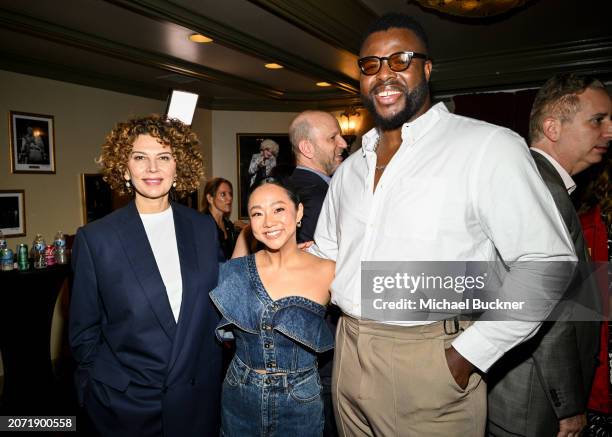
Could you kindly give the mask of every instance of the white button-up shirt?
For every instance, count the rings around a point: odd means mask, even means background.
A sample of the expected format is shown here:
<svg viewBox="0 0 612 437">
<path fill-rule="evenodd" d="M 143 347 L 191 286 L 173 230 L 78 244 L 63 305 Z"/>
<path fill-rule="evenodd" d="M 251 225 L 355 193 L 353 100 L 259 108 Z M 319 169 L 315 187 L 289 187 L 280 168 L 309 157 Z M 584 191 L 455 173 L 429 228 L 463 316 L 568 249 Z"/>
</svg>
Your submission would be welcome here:
<svg viewBox="0 0 612 437">
<path fill-rule="evenodd" d="M 361 261 L 500 261 L 538 261 L 575 260 L 572 243 L 551 195 L 542 180 L 522 138 L 508 129 L 452 114 L 440 102 L 415 120 L 402 126 L 402 143 L 383 173 L 374 192 L 373 190 L 378 132 L 374 129 L 363 136 L 362 149 L 349 157 L 334 174 L 318 220 L 313 251 L 336 262 L 336 275 L 331 288 L 333 301 L 347 314 L 357 318 L 361 317 Z M 536 332 L 541 323 L 519 321 L 497 322 L 480 321 L 473 324 L 453 342 L 454 349 L 484 372 L 504 353 Z M 559 277 L 558 281 L 565 285 L 569 277 Z M 421 324 L 424 322 L 405 322 L 401 325 Z"/>
</svg>

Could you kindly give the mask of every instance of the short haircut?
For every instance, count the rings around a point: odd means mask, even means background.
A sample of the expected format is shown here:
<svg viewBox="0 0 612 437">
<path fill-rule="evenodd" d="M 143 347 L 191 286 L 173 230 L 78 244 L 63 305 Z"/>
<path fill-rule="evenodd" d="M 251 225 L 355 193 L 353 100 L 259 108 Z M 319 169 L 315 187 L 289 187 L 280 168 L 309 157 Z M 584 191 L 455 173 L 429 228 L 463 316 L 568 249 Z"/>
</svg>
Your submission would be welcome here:
<svg viewBox="0 0 612 437">
<path fill-rule="evenodd" d="M 563 123 L 571 121 L 575 115 L 580 109 L 580 104 L 578 95 L 584 92 L 587 88 L 596 89 L 601 89 L 607 92 L 603 83 L 594 77 L 580 75 L 573 73 L 563 73 L 555 75 L 551 78 L 541 87 L 536 96 L 530 114 L 529 134 L 530 144 L 533 144 L 541 140 L 544 134 L 543 129 L 543 122 L 548 117 L 558 118 Z"/>
<path fill-rule="evenodd" d="M 211 195 L 214 199 L 218 191 L 221 184 L 226 183 L 230 188 L 233 192 L 233 187 L 230 181 L 224 178 L 220 177 L 216 177 L 209 180 L 206 184 L 204 190 L 204 194 L 202 204 L 202 210 L 205 214 L 210 212 L 210 205 L 207 198 L 207 195 Z"/>
<path fill-rule="evenodd" d="M 429 44 L 427 34 L 421 25 L 412 17 L 405 14 L 397 13 L 388 13 L 383 15 L 370 24 L 363 37 L 361 48 L 368 37 L 375 32 L 386 31 L 392 28 L 406 29 L 412 31 L 423 44 L 427 55 L 429 56 Z"/>
<path fill-rule="evenodd" d="M 279 152 L 279 147 L 278 143 L 271 139 L 265 139 L 261 142 L 260 147 L 260 151 L 266 149 L 267 149 L 276 157 L 278 156 Z"/>
<path fill-rule="evenodd" d="M 299 151 L 299 143 L 304 140 L 312 141 L 311 136 L 312 125 L 310 121 L 310 116 L 317 114 L 322 114 L 325 112 L 313 110 L 306 110 L 297 115 L 290 124 L 289 129 L 289 136 L 293 152 L 297 158 Z"/>
</svg>

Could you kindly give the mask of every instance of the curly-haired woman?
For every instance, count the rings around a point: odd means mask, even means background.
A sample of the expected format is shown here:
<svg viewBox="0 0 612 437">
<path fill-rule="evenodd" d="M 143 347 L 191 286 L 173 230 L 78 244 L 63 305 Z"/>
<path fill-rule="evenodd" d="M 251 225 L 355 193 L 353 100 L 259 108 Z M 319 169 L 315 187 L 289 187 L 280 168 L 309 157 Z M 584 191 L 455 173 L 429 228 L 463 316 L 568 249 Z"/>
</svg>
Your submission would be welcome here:
<svg viewBox="0 0 612 437">
<path fill-rule="evenodd" d="M 171 201 L 171 194 L 179 195 L 196 190 L 203 175 L 203 166 L 197 138 L 190 128 L 179 121 L 150 116 L 118 124 L 107 137 L 99 159 L 105 179 L 114 190 L 132 195 L 133 199 L 127 206 L 80 229 L 77 234 L 73 254 L 74 281 L 70 314 L 70 342 L 78 365 L 76 377 L 78 397 L 101 435 L 126 436 L 171 436 L 212 435 L 217 434 L 221 363 L 220 349 L 212 336 L 218 319 L 208 298 L 208 292 L 216 286 L 218 271 L 218 245 L 214 220 Z"/>
</svg>

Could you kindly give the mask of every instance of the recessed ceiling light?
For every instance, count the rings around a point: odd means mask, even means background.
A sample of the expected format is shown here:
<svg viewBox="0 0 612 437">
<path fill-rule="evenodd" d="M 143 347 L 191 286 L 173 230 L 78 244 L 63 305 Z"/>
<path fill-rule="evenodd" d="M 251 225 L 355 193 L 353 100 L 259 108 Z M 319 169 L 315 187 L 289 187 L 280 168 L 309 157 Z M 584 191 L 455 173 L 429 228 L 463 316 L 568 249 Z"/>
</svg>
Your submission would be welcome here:
<svg viewBox="0 0 612 437">
<path fill-rule="evenodd" d="M 189 40 L 193 41 L 191 42 L 202 43 L 209 43 L 213 41 L 214 40 L 201 34 L 193 34 L 189 36 Z"/>
<path fill-rule="evenodd" d="M 317 82 L 316 85 L 320 87 L 330 87 L 331 85 L 330 83 L 326 82 L 322 81 L 324 82 Z"/>
<path fill-rule="evenodd" d="M 267 63 L 269 64 L 265 64 L 265 67 L 269 69 L 280 69 L 285 68 L 281 65 L 276 63 Z"/>
</svg>

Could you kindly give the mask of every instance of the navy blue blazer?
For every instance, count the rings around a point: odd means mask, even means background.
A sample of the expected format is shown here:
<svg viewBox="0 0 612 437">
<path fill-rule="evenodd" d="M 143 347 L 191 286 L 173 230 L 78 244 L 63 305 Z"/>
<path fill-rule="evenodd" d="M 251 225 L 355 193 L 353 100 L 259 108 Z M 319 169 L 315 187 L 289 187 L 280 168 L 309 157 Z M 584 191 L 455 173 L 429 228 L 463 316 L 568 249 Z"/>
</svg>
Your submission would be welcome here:
<svg viewBox="0 0 612 437">
<path fill-rule="evenodd" d="M 80 229 L 77 233 L 73 250 L 74 280 L 71 301 L 69 329 L 70 342 L 78 367 L 75 377 L 78 396 L 98 430 L 104 435 L 162 435 L 167 436 L 216 435 L 218 431 L 221 373 L 221 350 L 213 335 L 219 318 L 207 295 L 217 284 L 219 253 L 216 225 L 210 217 L 180 205 L 172 205 L 183 286 L 182 301 L 178 323 L 174 319 L 166 291 L 144 228 L 135 205 L 132 201 L 125 207 Z"/>
</svg>

